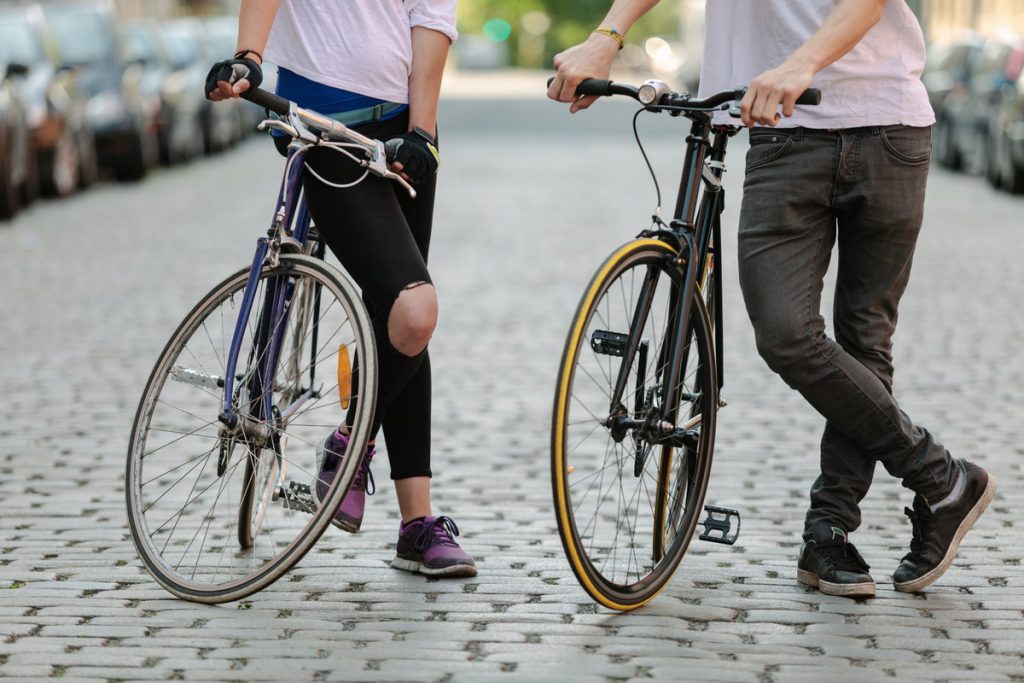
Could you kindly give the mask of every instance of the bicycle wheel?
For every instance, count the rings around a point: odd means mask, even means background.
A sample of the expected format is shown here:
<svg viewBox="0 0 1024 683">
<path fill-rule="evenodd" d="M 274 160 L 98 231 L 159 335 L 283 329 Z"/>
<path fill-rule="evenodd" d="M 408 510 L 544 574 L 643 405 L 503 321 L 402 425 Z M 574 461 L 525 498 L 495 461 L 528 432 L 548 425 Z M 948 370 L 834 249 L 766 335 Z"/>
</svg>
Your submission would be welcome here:
<svg viewBox="0 0 1024 683">
<path fill-rule="evenodd" d="M 683 276 L 674 261 L 677 253 L 663 241 L 637 239 L 614 252 L 597 271 L 582 298 L 568 336 L 557 383 L 552 430 L 552 483 L 560 537 L 573 572 L 590 597 L 610 608 L 627 611 L 648 602 L 665 585 L 683 557 L 699 518 L 710 471 L 717 407 L 717 387 L 711 331 L 700 295 L 694 296 L 680 374 L 675 381 L 668 377 Z"/>
<path fill-rule="evenodd" d="M 270 584 L 301 559 L 328 526 L 358 467 L 358 458 L 347 457 L 320 506 L 310 491 L 316 476 L 316 450 L 344 419 L 348 401 L 356 401 L 347 455 L 362 452 L 368 438 L 376 392 L 376 352 L 366 310 L 354 286 L 335 269 L 314 258 L 283 254 L 276 267 L 265 266 L 257 278 L 253 303 L 243 323 L 230 400 L 232 412 L 247 429 L 231 428 L 222 421 L 227 364 L 249 274 L 245 269 L 221 282 L 192 309 L 167 343 L 145 387 L 133 426 L 126 470 L 126 500 L 132 537 L 147 569 L 164 588 L 183 599 L 214 603 L 240 599 Z M 348 362 L 358 357 L 360 370 L 352 374 Z"/>
</svg>

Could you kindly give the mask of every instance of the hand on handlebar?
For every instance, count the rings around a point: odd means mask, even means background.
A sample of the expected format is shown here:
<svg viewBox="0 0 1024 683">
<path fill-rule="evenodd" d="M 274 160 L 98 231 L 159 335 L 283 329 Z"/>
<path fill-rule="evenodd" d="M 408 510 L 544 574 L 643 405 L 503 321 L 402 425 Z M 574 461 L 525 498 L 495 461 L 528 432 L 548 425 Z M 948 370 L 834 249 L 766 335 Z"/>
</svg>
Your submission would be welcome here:
<svg viewBox="0 0 1024 683">
<path fill-rule="evenodd" d="M 752 80 L 740 105 L 741 118 L 745 126 L 751 127 L 757 124 L 775 126 L 781 118 L 777 108 L 782 107 L 782 115 L 788 117 L 793 116 L 796 99 L 810 87 L 814 73 L 812 69 L 800 64 L 793 64 L 788 61 L 761 74 Z"/>
<path fill-rule="evenodd" d="M 207 76 L 205 85 L 206 97 L 213 101 L 222 101 L 227 99 L 236 98 L 249 89 L 259 87 L 263 79 L 261 66 L 252 59 L 238 58 L 216 62 L 211 68 Z"/>
<path fill-rule="evenodd" d="M 424 182 L 437 173 L 440 163 L 440 156 L 436 143 L 430 134 L 417 127 L 413 130 L 397 137 L 387 140 L 385 144 L 386 155 L 390 165 L 390 170 L 398 174 L 404 179 L 417 184 Z"/>
<path fill-rule="evenodd" d="M 555 55 L 553 62 L 557 72 L 548 89 L 548 97 L 563 102 L 571 103 L 569 112 L 574 113 L 590 106 L 599 98 L 593 96 L 576 96 L 576 90 L 580 82 L 588 78 L 607 79 L 610 73 L 610 66 L 618 51 L 618 45 L 615 40 L 607 36 L 594 33 L 584 42 Z"/>
</svg>

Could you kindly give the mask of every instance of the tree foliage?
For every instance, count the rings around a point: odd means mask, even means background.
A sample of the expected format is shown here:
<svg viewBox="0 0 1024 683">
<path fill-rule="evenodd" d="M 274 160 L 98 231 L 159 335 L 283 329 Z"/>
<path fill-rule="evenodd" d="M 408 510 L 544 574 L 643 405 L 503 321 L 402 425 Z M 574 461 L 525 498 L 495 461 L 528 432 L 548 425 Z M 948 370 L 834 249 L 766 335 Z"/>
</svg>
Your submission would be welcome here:
<svg viewBox="0 0 1024 683">
<path fill-rule="evenodd" d="M 610 7 L 612 0 L 459 0 L 459 29 L 466 34 L 481 34 L 486 21 L 497 19 L 506 20 L 513 29 L 509 39 L 511 63 L 526 66 L 549 66 L 554 54 L 586 39 L 592 30 L 598 26 Z M 677 31 L 677 2 L 664 0 L 634 26 L 626 40 L 636 37 L 638 43 L 644 36 L 669 34 Z M 542 36 L 543 44 L 542 55 L 527 54 L 522 48 L 521 41 L 530 39 L 523 28 L 522 17 L 530 12 L 542 12 L 551 19 L 550 29 Z"/>
</svg>

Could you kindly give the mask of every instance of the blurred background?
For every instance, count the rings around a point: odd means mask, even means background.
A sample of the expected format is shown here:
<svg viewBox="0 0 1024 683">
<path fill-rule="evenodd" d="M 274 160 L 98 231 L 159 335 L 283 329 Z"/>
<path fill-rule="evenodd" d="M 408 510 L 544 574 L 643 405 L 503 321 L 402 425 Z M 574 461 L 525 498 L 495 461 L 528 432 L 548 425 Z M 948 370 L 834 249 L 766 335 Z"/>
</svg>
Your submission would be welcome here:
<svg viewBox="0 0 1024 683">
<path fill-rule="evenodd" d="M 0 1 L 0 219 L 9 219 L 40 197 L 62 197 L 84 189 L 98 180 L 139 181 L 157 167 L 191 162 L 232 147 L 254 131 L 262 113 L 242 101 L 215 107 L 203 98 L 202 85 L 210 63 L 234 53 L 237 0 L 45 0 L 34 3 Z M 929 59 L 925 79 L 938 120 L 934 130 L 935 158 L 942 166 L 985 177 L 995 187 L 1024 194 L 1024 4 L 1016 0 L 911 0 L 929 41 Z M 511 76 L 550 68 L 553 54 L 584 39 L 606 12 L 610 0 L 460 0 L 458 13 L 461 36 L 450 61 L 451 80 L 479 87 Z M 660 77 L 680 88 L 695 90 L 700 67 L 704 0 L 663 0 L 629 35 L 616 68 L 634 79 Z"/>
</svg>

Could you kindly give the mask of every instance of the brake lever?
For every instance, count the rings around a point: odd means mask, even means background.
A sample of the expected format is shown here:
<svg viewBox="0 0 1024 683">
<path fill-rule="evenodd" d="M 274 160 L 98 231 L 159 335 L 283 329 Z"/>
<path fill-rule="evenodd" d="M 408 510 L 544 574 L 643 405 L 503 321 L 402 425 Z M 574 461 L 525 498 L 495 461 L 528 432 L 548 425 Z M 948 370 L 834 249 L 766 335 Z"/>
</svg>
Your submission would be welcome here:
<svg viewBox="0 0 1024 683">
<path fill-rule="evenodd" d="M 415 198 L 417 194 L 414 188 L 403 178 L 389 169 L 386 154 L 384 143 L 378 140 L 375 147 L 366 163 L 366 167 L 374 174 L 384 178 L 398 182 L 409 194 L 411 198 Z"/>
</svg>

